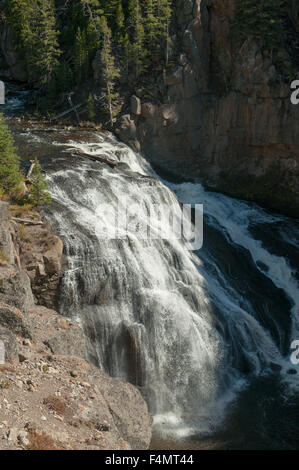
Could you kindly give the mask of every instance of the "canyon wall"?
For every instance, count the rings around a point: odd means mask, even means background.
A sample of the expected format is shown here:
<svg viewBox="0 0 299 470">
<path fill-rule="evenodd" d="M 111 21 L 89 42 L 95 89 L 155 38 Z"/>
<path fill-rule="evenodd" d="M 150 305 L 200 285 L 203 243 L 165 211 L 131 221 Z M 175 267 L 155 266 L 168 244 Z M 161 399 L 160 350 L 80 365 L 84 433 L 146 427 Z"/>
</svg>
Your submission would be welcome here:
<svg viewBox="0 0 299 470">
<path fill-rule="evenodd" d="M 176 0 L 177 50 L 176 64 L 167 72 L 165 97 L 163 102 L 146 98 L 138 90 L 128 103 L 116 125 L 116 131 L 120 138 L 137 150 L 145 152 L 157 166 L 179 175 L 202 182 L 210 188 L 238 197 L 256 201 L 277 211 L 296 216 L 299 208 L 298 180 L 299 146 L 299 107 L 290 103 L 290 83 L 296 76 L 296 64 L 289 48 L 284 45 L 274 54 L 264 49 L 252 38 L 243 38 L 234 32 L 236 0 Z M 298 4 L 293 0 L 289 0 L 288 27 L 294 36 L 299 30 Z M 296 52 L 297 42 L 291 45 Z"/>
</svg>

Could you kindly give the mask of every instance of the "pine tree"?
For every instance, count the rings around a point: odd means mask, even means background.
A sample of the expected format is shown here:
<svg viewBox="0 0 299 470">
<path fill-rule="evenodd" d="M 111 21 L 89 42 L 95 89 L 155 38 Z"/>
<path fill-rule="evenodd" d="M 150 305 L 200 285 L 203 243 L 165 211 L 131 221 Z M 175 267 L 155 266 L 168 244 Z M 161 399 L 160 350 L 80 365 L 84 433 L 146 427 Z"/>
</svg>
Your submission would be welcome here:
<svg viewBox="0 0 299 470">
<path fill-rule="evenodd" d="M 116 34 L 118 43 L 122 43 L 124 38 L 124 34 L 125 18 L 122 4 L 122 0 L 118 0 L 118 3 L 116 9 L 115 16 L 116 30 Z"/>
<path fill-rule="evenodd" d="M 42 171 L 41 167 L 37 158 L 35 158 L 35 163 L 30 180 L 31 184 L 30 190 L 28 195 L 28 199 L 30 203 L 34 205 L 38 205 L 49 204 L 51 201 L 51 195 L 47 192 L 48 188 L 48 184 Z"/>
<path fill-rule="evenodd" d="M 235 28 L 245 39 L 249 36 L 253 37 L 269 49 L 281 47 L 282 37 L 285 31 L 286 5 L 285 0 L 270 0 L 257 2 L 256 0 L 236 0 L 236 13 Z"/>
<path fill-rule="evenodd" d="M 116 96 L 113 92 L 116 78 L 120 77 L 119 76 L 119 69 L 115 65 L 115 61 L 114 57 L 112 53 L 111 40 L 111 30 L 108 25 L 105 17 L 103 16 L 101 20 L 102 46 L 101 55 L 102 75 L 103 81 L 106 87 L 106 96 L 109 113 L 111 127 L 113 124 L 113 101 Z"/>
<path fill-rule="evenodd" d="M 169 58 L 169 46 L 170 42 L 169 29 L 170 22 L 172 14 L 171 0 L 158 0 L 161 18 L 162 25 L 162 29 L 161 33 L 162 41 L 164 41 L 165 46 L 165 63 L 166 67 L 168 66 Z"/>
<path fill-rule="evenodd" d="M 18 189 L 24 179 L 19 169 L 19 158 L 15 152 L 15 150 L 13 138 L 5 122 L 4 117 L 1 113 L 0 116 L 0 190 L 7 194 L 11 193 Z"/>
<path fill-rule="evenodd" d="M 56 22 L 54 4 L 53 0 L 38 0 L 37 4 L 38 10 L 38 21 L 36 25 L 34 51 L 32 55 L 32 63 L 40 77 L 39 82 L 41 86 L 45 86 L 52 78 L 59 64 L 58 57 L 60 56 L 61 52 L 58 45 L 58 34 L 56 28 Z"/>
<path fill-rule="evenodd" d="M 87 100 L 86 109 L 87 109 L 88 117 L 90 121 L 93 121 L 96 115 L 94 101 L 91 93 L 90 92 Z"/>
<path fill-rule="evenodd" d="M 135 76 L 137 79 L 142 71 L 143 71 L 144 59 L 146 55 L 146 51 L 144 46 L 145 38 L 145 34 L 143 25 L 142 20 L 142 13 L 140 4 L 140 0 L 129 0 L 129 19 L 131 27 L 132 32 L 131 55 Z"/>
<path fill-rule="evenodd" d="M 77 31 L 74 48 L 74 67 L 76 78 L 77 83 L 81 83 L 82 79 L 86 78 L 88 71 L 88 53 L 87 48 L 86 33 L 84 29 L 83 32 L 79 26 Z"/>
<path fill-rule="evenodd" d="M 99 0 L 80 0 L 95 30 L 99 32 L 101 25 L 101 16 L 102 16 L 104 12 L 101 6 L 102 1 L 101 3 Z"/>
<path fill-rule="evenodd" d="M 56 27 L 55 9 L 53 0 L 7 0 L 8 17 L 17 43 L 24 53 L 27 63 L 28 73 L 31 81 L 37 83 L 42 89 L 51 81 L 58 65 L 58 59 L 61 52 L 58 45 L 58 34 Z"/>
<path fill-rule="evenodd" d="M 66 91 L 70 89 L 73 82 L 72 70 L 70 66 L 66 60 L 62 60 L 58 69 L 56 75 L 57 88 L 59 92 L 62 92 Z"/>
</svg>

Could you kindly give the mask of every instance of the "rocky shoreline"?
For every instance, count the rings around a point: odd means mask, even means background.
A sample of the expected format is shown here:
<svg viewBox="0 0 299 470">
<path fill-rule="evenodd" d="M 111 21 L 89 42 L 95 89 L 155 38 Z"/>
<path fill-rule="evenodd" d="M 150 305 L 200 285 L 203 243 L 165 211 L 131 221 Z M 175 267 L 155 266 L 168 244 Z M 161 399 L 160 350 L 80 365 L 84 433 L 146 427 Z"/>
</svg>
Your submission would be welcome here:
<svg viewBox="0 0 299 470">
<path fill-rule="evenodd" d="M 0 339 L 5 345 L 5 363 L 0 365 L 0 450 L 27 449 L 35 450 L 76 449 L 112 450 L 147 449 L 150 445 L 152 420 L 146 404 L 137 389 L 130 384 L 110 378 L 86 360 L 85 341 L 83 333 L 79 326 L 55 311 L 57 292 L 62 274 L 63 247 L 60 239 L 52 234 L 47 224 L 33 225 L 13 222 L 7 202 L 0 202 Z M 27 217 L 34 223 L 39 215 L 31 212 Z"/>
</svg>

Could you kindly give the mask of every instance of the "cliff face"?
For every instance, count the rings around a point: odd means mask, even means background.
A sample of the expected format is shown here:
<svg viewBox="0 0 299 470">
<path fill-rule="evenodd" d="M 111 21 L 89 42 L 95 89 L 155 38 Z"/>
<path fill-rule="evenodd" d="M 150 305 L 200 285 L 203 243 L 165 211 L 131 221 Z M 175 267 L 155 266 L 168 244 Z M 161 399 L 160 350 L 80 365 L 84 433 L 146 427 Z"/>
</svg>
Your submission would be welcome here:
<svg viewBox="0 0 299 470">
<path fill-rule="evenodd" d="M 252 39 L 241 39 L 234 32 L 236 0 L 176 0 L 177 37 L 180 50 L 177 64 L 166 77 L 167 91 L 164 102 L 160 103 L 134 97 L 126 114 L 119 119 L 115 130 L 121 138 L 136 149 L 144 151 L 156 164 L 173 172 L 204 183 L 209 187 L 238 197 L 256 201 L 278 211 L 291 215 L 297 214 L 299 209 L 298 178 L 299 148 L 299 108 L 290 102 L 290 83 L 296 76 L 296 66 L 289 50 L 284 46 L 273 56 Z M 299 8 L 296 0 L 290 0 L 288 12 L 289 27 L 295 36 L 299 31 Z M 281 71 L 293 70 L 289 77 Z"/>
</svg>

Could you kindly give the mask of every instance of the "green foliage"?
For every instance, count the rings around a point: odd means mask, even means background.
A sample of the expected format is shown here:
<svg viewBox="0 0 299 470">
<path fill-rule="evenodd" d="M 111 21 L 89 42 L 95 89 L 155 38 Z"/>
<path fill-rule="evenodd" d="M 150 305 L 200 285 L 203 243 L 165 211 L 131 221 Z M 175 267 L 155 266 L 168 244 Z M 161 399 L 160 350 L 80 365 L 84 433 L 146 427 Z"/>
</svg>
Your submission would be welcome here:
<svg viewBox="0 0 299 470">
<path fill-rule="evenodd" d="M 24 54 L 27 62 L 28 73 L 32 82 L 43 88 L 51 81 L 59 63 L 58 59 L 61 53 L 58 43 L 58 33 L 56 29 L 56 21 L 54 4 L 53 0 L 7 0 L 7 9 L 9 22 L 15 35 L 17 45 Z"/>
<path fill-rule="evenodd" d="M 35 164 L 30 179 L 31 185 L 30 190 L 26 197 L 26 202 L 35 205 L 40 205 L 49 204 L 51 201 L 51 195 L 47 192 L 48 188 L 48 184 L 43 173 L 40 165 L 36 157 L 35 159 Z"/>
<path fill-rule="evenodd" d="M 119 76 L 119 68 L 115 64 L 115 59 L 112 53 L 111 42 L 111 30 L 108 25 L 105 17 L 103 16 L 101 20 L 100 26 L 102 38 L 101 60 L 102 72 L 102 78 L 105 84 L 106 88 L 106 98 L 109 111 L 110 124 L 113 125 L 113 101 L 117 95 L 113 92 L 114 90 L 115 81 Z"/>
<path fill-rule="evenodd" d="M 89 120 L 92 121 L 94 120 L 96 115 L 94 101 L 91 93 L 90 92 L 87 101 L 86 107 Z"/>
<path fill-rule="evenodd" d="M 286 0 L 237 0 L 236 5 L 236 20 L 235 27 L 244 38 L 252 37 L 259 41 L 265 48 L 272 49 L 278 48 L 281 42 L 285 29 L 286 7 Z"/>
<path fill-rule="evenodd" d="M 170 26 L 172 15 L 172 0 L 82 0 L 59 2 L 52 0 L 6 0 L 7 8 L 7 16 L 16 42 L 25 59 L 31 83 L 38 86 L 42 92 L 38 105 L 40 109 L 46 109 L 57 102 L 57 95 L 69 90 L 87 80 L 93 75 L 93 65 L 96 56 L 101 60 L 102 68 L 101 74 L 106 88 L 108 107 L 112 106 L 115 96 L 113 90 L 115 82 L 120 78 L 124 81 L 133 78 L 140 80 L 148 73 L 161 72 L 168 66 L 170 45 Z"/>
<path fill-rule="evenodd" d="M 0 190 L 6 194 L 10 194 L 17 190 L 22 182 L 23 181 L 23 177 L 19 169 L 19 158 L 15 152 L 14 142 L 11 133 L 6 124 L 4 118 L 2 114 L 0 114 Z"/>
</svg>

